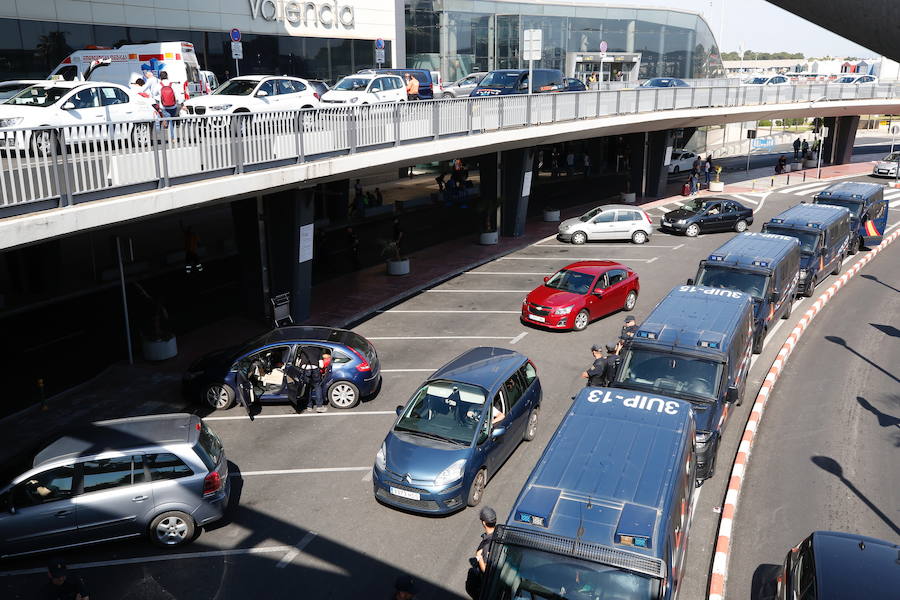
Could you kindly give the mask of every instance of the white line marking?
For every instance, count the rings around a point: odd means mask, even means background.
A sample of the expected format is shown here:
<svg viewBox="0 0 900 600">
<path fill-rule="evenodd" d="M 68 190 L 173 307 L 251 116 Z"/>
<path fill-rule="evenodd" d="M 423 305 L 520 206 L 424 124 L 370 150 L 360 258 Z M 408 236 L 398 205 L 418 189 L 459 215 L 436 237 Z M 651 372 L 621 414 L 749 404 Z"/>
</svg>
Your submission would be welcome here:
<svg viewBox="0 0 900 600">
<path fill-rule="evenodd" d="M 900 205 L 900 200 L 897 200 L 890 202 L 889 206 L 892 207 L 892 208 L 897 206 Z"/>
<path fill-rule="evenodd" d="M 648 264 L 649 264 L 656 261 L 658 257 L 654 257 L 646 261 L 647 263 Z"/>
<path fill-rule="evenodd" d="M 226 556 L 261 554 L 288 552 L 294 548 L 285 544 L 277 546 L 267 546 L 252 548 L 241 548 L 191 553 L 171 554 L 148 556 L 124 559 L 68 564 L 67 568 L 72 570 L 154 562 L 178 561 L 186 559 L 219 557 Z M 4 571 L 0 571 L 0 577 L 46 573 L 46 567 Z"/>
<path fill-rule="evenodd" d="M 519 314 L 520 311 L 492 310 L 413 310 L 389 309 L 391 310 L 378 311 L 376 312 L 385 313 L 422 313 L 445 314 L 449 314 L 472 313 L 476 314 L 480 313 L 485 314 Z"/>
<path fill-rule="evenodd" d="M 736 197 L 742 201 L 753 205 L 757 205 L 758 201 L 750 198 L 743 194 L 732 194 L 732 196 Z"/>
<path fill-rule="evenodd" d="M 557 234 L 553 234 L 539 240 L 533 244 L 531 245 L 537 245 L 543 242 L 556 239 L 558 234 L 557 232 Z"/>
<path fill-rule="evenodd" d="M 510 339 L 510 344 L 515 344 L 523 339 L 528 333 L 527 331 L 521 333 L 511 340 Z"/>
<path fill-rule="evenodd" d="M 290 564 L 303 549 L 316 537 L 317 533 L 312 531 L 310 531 L 288 552 L 284 555 L 280 561 L 276 564 L 276 568 L 283 568 Z"/>
<path fill-rule="evenodd" d="M 371 482 L 373 478 L 372 469 L 369 469 L 366 474 L 364 474 L 361 480 L 361 481 L 366 482 Z"/>
<path fill-rule="evenodd" d="M 897 222 L 886 229 L 884 233 L 886 234 L 899 226 L 900 226 L 900 222 Z"/>
<path fill-rule="evenodd" d="M 452 339 L 475 340 L 484 340 L 497 339 L 508 340 L 512 337 L 507 335 L 508 336 L 393 336 L 367 337 L 367 339 L 376 341 L 397 340 L 405 340 L 409 341 L 416 340 L 448 340 Z"/>
<path fill-rule="evenodd" d="M 538 276 L 546 274 L 546 271 L 538 272 L 502 272 L 480 271 L 469 271 L 462 274 L 467 275 L 517 275 Z"/>
<path fill-rule="evenodd" d="M 813 181 L 815 182 L 801 184 L 793 186 L 781 193 L 789 193 L 799 195 L 807 190 L 818 187 L 827 187 L 828 183 L 824 183 L 821 181 Z"/>
<path fill-rule="evenodd" d="M 432 368 L 427 369 L 421 368 L 412 368 L 410 369 L 383 369 L 379 372 L 384 373 L 392 373 L 415 372 L 433 372 L 438 369 Z"/>
<path fill-rule="evenodd" d="M 296 413 L 291 413 L 267 415 L 256 415 L 253 420 L 260 420 L 286 418 L 301 418 L 324 417 L 347 416 L 381 415 L 390 414 L 395 414 L 395 411 L 355 411 L 351 412 L 342 410 L 337 412 L 315 413 L 311 414 L 307 413 L 300 414 Z M 249 418 L 245 415 L 239 416 L 220 416 L 204 417 L 203 421 L 217 421 L 246 420 Z"/>
<path fill-rule="evenodd" d="M 818 186 L 803 190 L 799 191 L 791 191 L 791 194 L 801 196 L 814 194 L 824 189 L 831 184 L 826 184 L 824 185 Z"/>
<path fill-rule="evenodd" d="M 245 471 L 239 472 L 229 473 L 229 476 L 234 477 L 243 478 L 248 476 L 271 475 L 300 474 L 322 473 L 341 472 L 359 472 L 372 469 L 371 465 L 364 467 L 345 467 L 323 468 L 290 469 L 278 470 Z M 389 411 L 391 412 L 396 415 L 395 411 Z"/>
<path fill-rule="evenodd" d="M 683 243 L 673 247 L 673 250 L 675 250 L 679 249 L 685 245 Z"/>
<path fill-rule="evenodd" d="M 574 257 L 562 255 L 557 256 L 539 257 L 517 257 L 509 256 L 501 257 L 497 260 L 540 260 L 549 261 L 556 260 L 579 261 L 584 261 L 603 260 L 597 257 Z M 633 261 L 642 262 L 648 262 L 656 259 L 629 258 L 623 258 L 620 260 L 635 262 Z"/>
<path fill-rule="evenodd" d="M 580 247 L 581 250 L 588 249 L 633 249 L 656 248 L 666 248 L 670 249 L 674 246 L 662 245 L 630 244 L 625 245 L 585 245 Z M 571 244 L 540 244 L 535 247 L 555 247 L 574 248 L 575 246 Z"/>
<path fill-rule="evenodd" d="M 432 289 L 430 290 L 425 290 L 426 293 L 527 293 L 533 290 L 491 290 L 469 289 Z"/>
</svg>

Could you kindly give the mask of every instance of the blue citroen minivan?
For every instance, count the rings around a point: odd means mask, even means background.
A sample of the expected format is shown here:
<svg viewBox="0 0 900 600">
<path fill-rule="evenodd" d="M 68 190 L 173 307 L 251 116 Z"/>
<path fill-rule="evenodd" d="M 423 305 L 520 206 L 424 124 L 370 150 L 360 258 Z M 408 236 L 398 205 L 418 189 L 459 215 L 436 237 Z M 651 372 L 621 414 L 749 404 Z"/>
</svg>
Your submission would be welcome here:
<svg viewBox="0 0 900 600">
<path fill-rule="evenodd" d="M 445 514 L 480 503 L 487 483 L 516 449 L 520 441 L 534 439 L 537 429 L 542 391 L 534 364 L 525 356 L 511 350 L 491 347 L 478 347 L 470 349 L 433 373 L 404 406 L 397 406 L 398 417 L 377 453 L 373 470 L 374 495 L 379 501 L 397 508 L 420 513 Z"/>
</svg>

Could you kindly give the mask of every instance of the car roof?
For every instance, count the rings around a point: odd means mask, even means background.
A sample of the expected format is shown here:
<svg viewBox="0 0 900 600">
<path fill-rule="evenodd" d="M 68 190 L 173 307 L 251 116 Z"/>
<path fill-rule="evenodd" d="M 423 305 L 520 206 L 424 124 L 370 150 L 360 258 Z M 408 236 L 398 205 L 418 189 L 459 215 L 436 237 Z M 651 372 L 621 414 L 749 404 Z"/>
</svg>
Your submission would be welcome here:
<svg viewBox="0 0 900 600">
<path fill-rule="evenodd" d="M 613 267 L 627 268 L 626 266 L 614 261 L 604 260 L 590 260 L 586 261 L 580 261 L 572 263 L 562 268 L 568 270 L 577 269 L 580 271 L 596 275 L 604 272 Z"/>
<path fill-rule="evenodd" d="M 820 191 L 816 196 L 825 198 L 830 197 L 852 200 L 866 201 L 884 190 L 884 186 L 880 184 L 860 182 L 840 182 L 831 185 Z"/>
<path fill-rule="evenodd" d="M 849 219 L 849 212 L 847 208 L 823 204 L 800 204 L 786 210 L 772 218 L 766 224 L 771 224 L 775 226 L 806 227 L 807 223 L 817 223 L 826 226 L 843 218 Z M 774 219 L 780 219 L 782 222 L 773 222 Z"/>
<path fill-rule="evenodd" d="M 340 341 L 351 335 L 359 335 L 344 329 L 316 326 L 290 326 L 273 329 L 251 340 L 245 345 L 254 344 L 260 346 L 283 342 L 310 341 L 324 341 L 344 343 Z"/>
<path fill-rule="evenodd" d="M 799 253 L 799 240 L 794 237 L 766 233 L 744 232 L 732 238 L 715 250 L 711 252 L 707 260 L 707 265 L 718 265 L 744 267 L 752 267 L 763 266 L 755 263 L 763 262 L 774 268 L 777 263 L 784 257 L 793 252 Z"/>
<path fill-rule="evenodd" d="M 525 356 L 517 352 L 503 348 L 489 347 L 475 347 L 461 354 L 437 370 L 430 376 L 428 380 L 444 379 L 479 386 L 490 392 L 494 390 L 527 360 Z"/>
<path fill-rule="evenodd" d="M 199 416 L 186 413 L 171 413 L 173 414 L 151 415 L 95 422 L 88 426 L 75 429 L 48 445 L 35 456 L 33 466 L 37 467 L 43 464 L 63 459 L 94 455 L 109 451 L 125 451 L 147 446 L 190 442 L 197 434 L 201 421 Z"/>
<path fill-rule="evenodd" d="M 619 204 L 608 204 L 600 207 L 602 211 L 613 210 L 632 210 L 640 212 L 642 210 L 637 206 L 633 205 Z"/>
<path fill-rule="evenodd" d="M 900 565 L 897 561 L 900 554 L 900 545 L 866 536 L 839 532 L 817 531 L 812 534 L 812 543 L 815 565 L 817 596 L 818 600 L 836 600 L 844 598 L 886 598 L 894 596 L 900 588 Z"/>
</svg>

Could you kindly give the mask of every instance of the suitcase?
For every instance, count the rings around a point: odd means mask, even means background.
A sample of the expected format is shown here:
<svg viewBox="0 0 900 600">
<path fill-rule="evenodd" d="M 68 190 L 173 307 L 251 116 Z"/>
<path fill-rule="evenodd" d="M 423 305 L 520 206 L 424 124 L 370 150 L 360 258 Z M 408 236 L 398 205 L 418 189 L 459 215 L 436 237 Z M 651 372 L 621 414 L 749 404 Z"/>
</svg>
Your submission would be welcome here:
<svg viewBox="0 0 900 600">
<path fill-rule="evenodd" d="M 681 194 L 684 196 L 689 196 L 691 193 L 691 187 L 689 183 L 685 183 L 682 188 Z"/>
</svg>

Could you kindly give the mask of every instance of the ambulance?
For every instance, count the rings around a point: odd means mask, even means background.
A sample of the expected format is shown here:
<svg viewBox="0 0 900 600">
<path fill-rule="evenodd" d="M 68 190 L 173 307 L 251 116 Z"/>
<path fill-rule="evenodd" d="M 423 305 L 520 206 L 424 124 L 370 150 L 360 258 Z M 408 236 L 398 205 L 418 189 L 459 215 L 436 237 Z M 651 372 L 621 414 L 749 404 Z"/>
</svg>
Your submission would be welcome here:
<svg viewBox="0 0 900 600">
<path fill-rule="evenodd" d="M 144 73 L 150 71 L 158 78 L 162 71 L 166 72 L 178 95 L 183 95 L 184 99 L 208 93 L 207 87 L 201 79 L 199 64 L 192 44 L 187 42 L 161 42 L 148 44 L 126 45 L 115 48 L 92 46 L 74 52 L 64 59 L 51 73 L 49 79 L 60 79 L 70 81 L 98 81 L 116 83 L 127 86 L 139 78 L 144 78 Z"/>
</svg>

